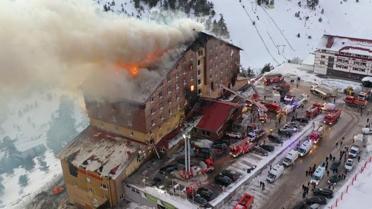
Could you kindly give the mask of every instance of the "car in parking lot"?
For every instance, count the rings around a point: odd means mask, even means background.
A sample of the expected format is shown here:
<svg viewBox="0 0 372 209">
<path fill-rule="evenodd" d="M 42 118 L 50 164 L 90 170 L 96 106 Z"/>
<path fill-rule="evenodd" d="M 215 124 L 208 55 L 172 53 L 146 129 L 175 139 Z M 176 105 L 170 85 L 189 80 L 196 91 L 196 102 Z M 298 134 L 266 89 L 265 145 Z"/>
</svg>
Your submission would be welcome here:
<svg viewBox="0 0 372 209">
<path fill-rule="evenodd" d="M 297 117 L 292 120 L 303 124 L 307 124 L 309 121 L 309 119 L 304 117 Z"/>
<path fill-rule="evenodd" d="M 353 169 L 354 165 L 354 160 L 352 158 L 348 158 L 345 163 L 345 170 L 350 171 Z"/>
<path fill-rule="evenodd" d="M 360 149 L 357 145 L 352 145 L 350 148 L 350 149 L 348 154 L 349 158 L 355 158 L 359 155 Z"/>
<path fill-rule="evenodd" d="M 220 174 L 228 177 L 234 182 L 240 178 L 241 174 L 235 171 L 226 169 L 224 170 L 222 170 Z"/>
<path fill-rule="evenodd" d="M 327 198 L 333 198 L 333 191 L 331 189 L 325 188 L 316 188 L 313 190 L 313 194 L 316 196 L 323 196 Z"/>
<path fill-rule="evenodd" d="M 305 199 L 305 201 L 307 205 L 311 205 L 317 203 L 315 204 L 325 205 L 327 203 L 327 199 L 325 197 L 321 196 L 315 196 Z"/>
<path fill-rule="evenodd" d="M 335 175 L 331 176 L 328 180 L 328 184 L 334 185 L 338 183 L 338 182 L 342 180 L 342 179 L 341 175 Z"/>
<path fill-rule="evenodd" d="M 160 167 L 159 173 L 165 175 L 170 173 L 176 170 L 178 170 L 178 168 L 177 164 L 171 164 L 166 166 L 165 166 L 161 168 Z"/>
<path fill-rule="evenodd" d="M 260 147 L 269 152 L 271 152 L 275 150 L 275 147 L 271 145 L 266 144 L 262 144 L 258 146 L 260 146 Z"/>
<path fill-rule="evenodd" d="M 208 201 L 210 201 L 215 197 L 215 193 L 211 190 L 207 188 L 201 187 L 197 190 L 197 192 L 196 193 Z"/>
<path fill-rule="evenodd" d="M 283 143 L 283 139 L 276 135 L 271 134 L 267 136 L 269 140 L 273 142 L 274 143 L 280 144 Z"/>
<path fill-rule="evenodd" d="M 268 151 L 259 146 L 255 146 L 252 150 L 252 152 L 253 152 L 259 155 L 264 156 L 268 156 Z"/>
<path fill-rule="evenodd" d="M 284 128 L 280 128 L 279 130 L 278 128 L 278 133 L 279 135 L 287 137 L 291 137 L 293 135 L 294 131 L 290 129 Z"/>
<path fill-rule="evenodd" d="M 200 195 L 198 194 L 196 194 L 193 198 L 194 202 L 195 202 L 200 205 L 200 206 L 205 207 L 208 205 L 208 201 Z"/>
<path fill-rule="evenodd" d="M 320 204 L 316 203 L 309 205 L 305 208 L 308 209 L 319 209 L 320 208 Z"/>
<path fill-rule="evenodd" d="M 216 176 L 215 179 L 216 184 L 218 184 L 222 186 L 226 186 L 230 185 L 233 181 L 227 176 L 225 176 L 220 174 Z"/>
</svg>

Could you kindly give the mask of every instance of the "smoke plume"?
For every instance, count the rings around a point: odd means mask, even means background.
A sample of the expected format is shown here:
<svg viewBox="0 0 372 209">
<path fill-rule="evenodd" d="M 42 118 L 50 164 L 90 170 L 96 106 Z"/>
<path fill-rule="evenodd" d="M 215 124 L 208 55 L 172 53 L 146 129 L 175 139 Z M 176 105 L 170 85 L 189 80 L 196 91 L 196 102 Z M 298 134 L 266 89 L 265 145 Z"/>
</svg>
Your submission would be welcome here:
<svg viewBox="0 0 372 209">
<path fill-rule="evenodd" d="M 126 70 L 117 72 L 117 62 L 123 66 L 141 63 L 139 68 L 146 68 L 147 62 L 154 60 L 168 50 L 193 39 L 196 35 L 195 31 L 203 30 L 202 25 L 189 19 L 176 19 L 166 24 L 147 20 L 140 20 L 104 12 L 91 0 L 66 0 L 62 1 L 40 0 L 2 0 L 0 4 L 0 24 L 2 28 L 0 35 L 0 94 L 12 94 L 37 87 L 57 87 L 72 90 L 79 88 L 83 82 L 89 81 L 90 85 L 85 89 L 87 94 L 105 99 L 116 100 L 122 97 L 128 98 L 137 84 L 133 84 L 137 78 L 132 78 Z"/>
</svg>

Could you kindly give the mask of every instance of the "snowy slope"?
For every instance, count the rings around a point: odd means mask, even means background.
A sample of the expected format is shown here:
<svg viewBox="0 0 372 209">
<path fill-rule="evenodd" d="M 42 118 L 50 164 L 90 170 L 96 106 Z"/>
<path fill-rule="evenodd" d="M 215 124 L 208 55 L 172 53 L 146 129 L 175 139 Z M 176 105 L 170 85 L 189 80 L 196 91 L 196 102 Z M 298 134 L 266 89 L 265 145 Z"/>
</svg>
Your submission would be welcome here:
<svg viewBox="0 0 372 209">
<path fill-rule="evenodd" d="M 340 4 L 341 0 L 320 0 L 320 4 L 315 11 L 305 7 L 300 8 L 295 0 L 276 0 L 274 9 L 262 7 L 256 5 L 256 0 L 241 0 L 241 4 L 238 0 L 213 0 L 215 6 L 216 12 L 224 15 L 230 34 L 232 41 L 243 48 L 241 63 L 245 66 L 261 67 L 266 63 L 271 63 L 275 65 L 284 62 L 288 58 L 299 57 L 305 59 L 309 52 L 313 52 L 317 45 L 320 38 L 324 33 L 367 38 L 372 38 L 372 26 L 370 23 L 371 18 L 372 0 L 360 0 L 359 4 L 354 1 L 348 1 Z M 302 20 L 294 16 L 299 10 Z M 255 22 L 256 30 L 249 17 Z M 324 8 L 324 15 L 321 14 L 321 8 Z M 266 44 L 269 50 L 265 50 L 264 43 Z M 305 21 L 305 16 L 309 16 L 308 21 Z M 262 36 L 263 42 L 259 37 L 258 33 Z M 322 22 L 317 21 L 321 16 Z M 299 32 L 301 37 L 297 38 Z M 308 39 L 309 34 L 312 38 Z M 302 0 L 303 6 L 305 1 Z"/>
<path fill-rule="evenodd" d="M 14 100 L 8 101 L 7 105 L 9 110 L 6 115 L 6 120 L 0 123 L 0 141 L 6 136 L 15 141 L 15 145 L 18 151 L 23 151 L 35 146 L 42 144 L 47 148 L 46 141 L 47 139 L 46 134 L 49 129 L 51 120 L 57 113 L 62 96 L 69 96 L 74 102 L 74 111 L 73 116 L 75 120 L 75 127 L 77 131 L 81 131 L 87 124 L 87 119 L 84 113 L 81 109 L 81 99 L 64 92 L 54 91 L 42 91 L 33 93 L 28 96 Z M 43 169 L 39 161 L 36 157 L 33 160 L 35 165 L 31 170 L 27 170 L 21 167 L 15 168 L 11 174 L 0 174 L 1 182 L 4 187 L 4 194 L 0 196 L 0 208 L 4 208 L 8 209 L 15 208 L 24 208 L 24 204 L 29 201 L 39 192 L 62 175 L 60 163 L 51 150 L 48 148 L 42 157 L 46 164 L 47 170 Z M 28 186 L 21 187 L 18 182 L 21 175 L 27 175 L 28 179 Z"/>
</svg>

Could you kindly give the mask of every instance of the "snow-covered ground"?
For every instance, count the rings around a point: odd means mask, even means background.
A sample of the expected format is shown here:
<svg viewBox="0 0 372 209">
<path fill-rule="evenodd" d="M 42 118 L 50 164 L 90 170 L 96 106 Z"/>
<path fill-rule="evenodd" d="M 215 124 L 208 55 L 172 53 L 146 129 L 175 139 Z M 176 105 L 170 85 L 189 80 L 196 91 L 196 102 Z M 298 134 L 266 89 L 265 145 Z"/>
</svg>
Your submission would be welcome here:
<svg viewBox="0 0 372 209">
<path fill-rule="evenodd" d="M 241 4 L 238 0 L 225 1 L 227 0 L 213 0 L 215 7 L 216 13 L 222 13 L 226 21 L 232 41 L 238 45 L 243 49 L 241 61 L 244 66 L 262 67 L 266 63 L 271 63 L 276 65 L 294 57 L 306 58 L 310 52 L 313 52 L 323 34 L 333 34 L 366 38 L 372 37 L 372 25 L 369 23 L 371 18 L 367 18 L 371 15 L 372 0 L 360 0 L 358 4 L 354 1 L 321 0 L 315 11 L 303 6 L 300 8 L 297 3 L 302 1 L 302 5 L 305 5 L 305 0 L 296 1 L 294 0 L 277 0 L 273 9 L 270 8 L 260 7 L 255 4 L 256 0 L 241 0 Z M 295 17 L 295 13 L 299 11 L 301 19 Z M 324 8 L 324 14 L 321 14 L 321 8 Z M 300 32 L 300 39 L 296 36 Z M 266 50 L 264 44 L 269 48 Z M 309 16 L 307 21 L 305 16 Z M 319 23 L 319 18 L 323 19 Z M 254 20 L 255 25 L 251 24 Z M 310 40 L 308 36 L 312 36 Z"/>
<path fill-rule="evenodd" d="M 61 176 L 62 172 L 59 160 L 55 156 L 52 150 L 47 147 L 47 132 L 49 130 L 51 121 L 58 111 L 62 96 L 68 95 L 63 92 L 50 91 L 39 91 L 41 92 L 32 93 L 28 96 L 11 100 L 7 104 L 9 110 L 6 115 L 6 120 L 0 123 L 0 141 L 5 137 L 15 140 L 14 144 L 18 151 L 23 151 L 38 145 L 43 145 L 47 148 L 45 153 L 41 156 L 46 165 L 40 165 L 40 161 L 35 157 L 33 160 L 35 164 L 33 168 L 28 170 L 22 167 L 15 168 L 11 174 L 0 174 L 0 181 L 4 187 L 3 195 L 0 195 L 0 208 L 12 209 L 13 208 L 24 208 L 24 204 L 31 200 L 40 191 L 48 186 Z M 73 116 L 75 120 L 75 125 L 76 131 L 80 131 L 86 126 L 87 122 L 86 117 L 81 109 L 81 100 L 74 96 L 69 95 L 74 104 Z M 20 186 L 19 179 L 21 175 L 27 175 L 28 181 L 27 186 Z M 48 169 L 42 169 L 48 166 Z"/>
</svg>

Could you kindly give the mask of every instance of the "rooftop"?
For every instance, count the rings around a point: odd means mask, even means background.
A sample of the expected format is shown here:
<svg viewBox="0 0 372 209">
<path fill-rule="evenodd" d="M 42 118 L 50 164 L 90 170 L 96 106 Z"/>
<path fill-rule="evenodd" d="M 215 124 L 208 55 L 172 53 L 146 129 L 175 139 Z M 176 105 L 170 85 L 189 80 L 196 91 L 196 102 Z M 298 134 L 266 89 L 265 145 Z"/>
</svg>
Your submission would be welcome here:
<svg viewBox="0 0 372 209">
<path fill-rule="evenodd" d="M 217 101 L 215 101 L 210 104 L 206 105 L 203 109 L 203 115 L 196 127 L 200 129 L 201 129 L 212 132 L 218 132 L 231 115 L 232 111 L 233 110 L 240 106 L 239 105 L 232 103 Z"/>
<path fill-rule="evenodd" d="M 128 100 L 132 102 L 142 104 L 146 102 L 146 101 L 153 92 L 153 90 L 158 87 L 167 75 L 169 71 L 173 69 L 178 63 L 185 53 L 196 44 L 204 43 L 206 41 L 211 38 L 219 39 L 228 45 L 235 48 L 240 50 L 242 49 L 225 40 L 220 39 L 210 34 L 203 32 L 197 32 L 194 40 L 184 43 L 180 43 L 178 47 L 171 49 L 169 49 L 163 54 L 155 61 L 148 66 L 140 70 L 140 73 L 133 79 L 136 81 L 131 83 L 131 88 L 134 92 L 129 95 L 126 95 Z"/>
<path fill-rule="evenodd" d="M 332 35 L 324 35 L 321 40 L 320 44 L 318 48 L 323 49 L 331 50 L 340 52 L 356 54 L 368 56 L 372 56 L 372 40 L 348 37 Z"/>
<path fill-rule="evenodd" d="M 95 172 L 101 176 L 115 178 L 127 167 L 131 159 L 137 156 L 140 150 L 144 150 L 145 145 L 137 143 L 121 137 L 107 133 L 89 126 L 83 131 L 67 146 L 64 149 L 58 156 L 61 159 L 67 159 L 75 166 L 79 168 L 83 168 L 89 171 Z"/>
</svg>

